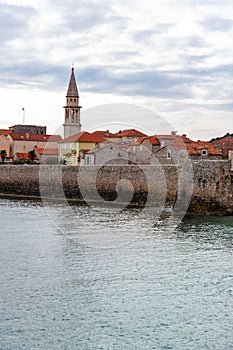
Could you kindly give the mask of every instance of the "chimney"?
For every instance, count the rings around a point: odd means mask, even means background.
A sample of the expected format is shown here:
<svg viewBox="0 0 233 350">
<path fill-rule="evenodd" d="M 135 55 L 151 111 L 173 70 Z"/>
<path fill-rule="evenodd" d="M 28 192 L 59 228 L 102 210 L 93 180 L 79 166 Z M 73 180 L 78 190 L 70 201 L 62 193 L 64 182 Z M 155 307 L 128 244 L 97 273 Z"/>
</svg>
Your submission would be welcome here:
<svg viewBox="0 0 233 350">
<path fill-rule="evenodd" d="M 172 131 L 171 134 L 172 136 L 176 136 L 177 132 L 178 131 Z"/>
<path fill-rule="evenodd" d="M 187 134 L 182 134 L 183 137 L 187 137 Z"/>
</svg>

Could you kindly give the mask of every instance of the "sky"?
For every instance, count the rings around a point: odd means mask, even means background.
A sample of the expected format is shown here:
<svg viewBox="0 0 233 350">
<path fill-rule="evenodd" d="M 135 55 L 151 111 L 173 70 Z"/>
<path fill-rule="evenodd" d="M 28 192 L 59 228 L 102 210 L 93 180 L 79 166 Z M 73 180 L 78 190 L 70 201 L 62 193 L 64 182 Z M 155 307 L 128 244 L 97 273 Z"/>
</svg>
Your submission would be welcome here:
<svg viewBox="0 0 233 350">
<path fill-rule="evenodd" d="M 103 0 L 0 0 L 0 129 L 24 122 L 22 108 L 25 108 L 25 124 L 47 125 L 47 133 L 55 133 L 64 121 L 64 113 L 65 97 L 70 76 L 72 64 L 74 64 L 82 108 L 81 121 L 83 130 L 90 130 L 98 126 L 108 130 L 118 126 L 136 127 L 156 133 L 161 132 L 151 120 L 135 112 L 135 108 L 126 108 L 125 115 L 123 106 L 139 106 L 139 112 L 145 109 L 158 115 L 180 134 L 186 133 L 190 138 L 207 140 L 233 131 L 233 4 L 232 0 Z M 108 114 L 95 113 L 101 106 L 109 105 Z M 119 103 L 121 111 L 119 121 L 116 112 Z"/>
</svg>

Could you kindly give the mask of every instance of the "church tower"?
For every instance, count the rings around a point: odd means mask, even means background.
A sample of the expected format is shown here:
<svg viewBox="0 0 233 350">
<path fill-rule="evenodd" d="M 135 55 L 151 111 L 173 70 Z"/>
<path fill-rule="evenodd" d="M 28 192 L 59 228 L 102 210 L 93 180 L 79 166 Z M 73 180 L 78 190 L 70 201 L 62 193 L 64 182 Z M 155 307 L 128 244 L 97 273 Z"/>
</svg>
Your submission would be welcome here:
<svg viewBox="0 0 233 350">
<path fill-rule="evenodd" d="M 79 94 L 75 78 L 74 70 L 73 66 L 72 69 L 69 83 L 66 97 L 65 116 L 65 123 L 63 124 L 64 130 L 64 138 L 66 138 L 73 135 L 78 133 L 81 131 L 80 116 L 80 112 L 81 106 L 79 106 Z"/>
</svg>

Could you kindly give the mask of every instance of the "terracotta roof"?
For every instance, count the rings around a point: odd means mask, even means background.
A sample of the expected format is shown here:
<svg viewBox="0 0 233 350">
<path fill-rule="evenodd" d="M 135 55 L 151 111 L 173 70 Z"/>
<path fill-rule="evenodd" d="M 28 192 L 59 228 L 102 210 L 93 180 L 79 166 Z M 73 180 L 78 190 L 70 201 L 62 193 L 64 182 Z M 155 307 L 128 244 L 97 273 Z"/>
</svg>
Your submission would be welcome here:
<svg viewBox="0 0 233 350">
<path fill-rule="evenodd" d="M 157 138 L 162 141 L 163 140 L 173 140 L 175 142 L 186 143 L 184 144 L 189 143 L 195 142 L 189 138 L 185 135 L 173 135 L 167 134 L 169 135 L 156 135 Z"/>
<path fill-rule="evenodd" d="M 228 157 L 228 154 L 229 150 L 233 150 L 233 134 L 226 134 L 224 137 L 218 138 L 210 141 L 209 143 L 216 146 L 222 153 L 225 157 Z"/>
<path fill-rule="evenodd" d="M 90 150 L 82 149 L 81 149 L 79 153 L 80 158 L 83 159 L 85 158 L 85 153 L 86 155 L 89 151 Z"/>
<path fill-rule="evenodd" d="M 59 135 L 50 135 L 32 134 L 28 134 L 22 133 L 24 134 L 12 134 L 10 135 L 13 140 L 22 141 L 31 141 L 48 142 L 58 142 L 62 140 L 61 136 Z"/>
<path fill-rule="evenodd" d="M 148 138 L 149 142 L 153 145 L 160 145 L 160 143 L 159 139 L 155 136 L 149 136 Z"/>
<path fill-rule="evenodd" d="M 142 142 L 147 139 L 146 135 L 145 137 L 141 137 L 135 141 L 129 144 L 131 145 L 128 146 L 137 146 L 141 145 Z"/>
<path fill-rule="evenodd" d="M 114 134 L 110 132 L 109 131 L 109 130 L 104 131 L 98 130 L 94 132 L 93 131 L 92 135 L 102 138 L 114 137 Z"/>
<path fill-rule="evenodd" d="M 142 137 L 137 140 L 129 145 L 132 146 L 136 146 L 141 145 L 143 141 L 147 140 L 153 145 L 160 145 L 160 142 L 156 136 L 144 136 L 146 137 Z"/>
<path fill-rule="evenodd" d="M 208 153 L 208 155 L 222 155 L 222 154 L 215 146 L 210 144 L 210 143 L 204 141 L 200 141 L 194 142 L 186 144 L 178 142 L 175 142 L 170 146 L 173 147 L 181 149 L 186 149 L 190 156 L 191 155 L 199 155 L 203 149 L 207 149 Z"/>
<path fill-rule="evenodd" d="M 179 142 L 179 141 L 184 143 L 187 144 L 194 142 L 194 141 L 189 138 L 185 135 L 181 135 L 180 137 L 180 135 L 176 135 L 175 138 L 175 142 Z"/>
<path fill-rule="evenodd" d="M 3 135 L 7 136 L 7 135 L 12 133 L 12 131 L 8 129 L 0 129 L 0 134 Z"/>
<path fill-rule="evenodd" d="M 105 139 L 94 135 L 84 131 L 66 138 L 59 142 L 61 143 L 78 142 L 97 143 L 104 142 L 105 140 Z"/>
<path fill-rule="evenodd" d="M 135 129 L 125 129 L 127 130 L 122 130 L 121 132 L 121 130 L 117 133 L 114 134 L 115 137 L 143 137 L 147 136 L 147 135 Z"/>
<path fill-rule="evenodd" d="M 17 156 L 18 159 L 23 160 L 30 160 L 29 155 L 28 157 L 28 153 L 18 152 L 14 155 Z M 39 160 L 37 156 L 35 156 L 35 160 Z"/>
<path fill-rule="evenodd" d="M 228 140 L 233 138 L 233 132 L 232 134 L 228 133 L 224 135 L 224 136 L 211 139 L 209 142 L 211 143 L 212 142 L 220 141 L 225 139 L 229 139 Z"/>
<path fill-rule="evenodd" d="M 41 155 L 58 155 L 58 148 L 36 148 L 36 151 Z"/>
<path fill-rule="evenodd" d="M 215 145 L 213 145 L 207 142 L 200 141 L 195 143 L 196 145 L 197 150 L 201 151 L 202 149 L 206 149 L 208 150 L 208 154 L 211 155 L 220 155 L 222 154 Z"/>
</svg>

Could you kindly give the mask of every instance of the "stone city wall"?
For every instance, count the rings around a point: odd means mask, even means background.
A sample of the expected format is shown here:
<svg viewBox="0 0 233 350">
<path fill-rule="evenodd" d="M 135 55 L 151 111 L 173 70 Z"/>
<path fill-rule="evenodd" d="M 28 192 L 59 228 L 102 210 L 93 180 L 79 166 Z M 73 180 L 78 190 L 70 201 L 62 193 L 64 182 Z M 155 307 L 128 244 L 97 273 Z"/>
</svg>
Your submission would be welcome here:
<svg viewBox="0 0 233 350">
<path fill-rule="evenodd" d="M 172 165 L 108 165 L 100 167 L 80 167 L 53 165 L 0 165 L 0 194 L 5 195 L 52 198 L 78 200 L 103 202 L 108 201 L 131 203 L 137 205 L 173 206 L 176 201 L 189 201 L 189 193 L 192 189 L 190 178 L 184 170 Z M 194 183 L 189 211 L 195 213 L 233 215 L 233 175 L 230 162 L 221 160 L 211 161 L 202 160 L 193 164 L 193 172 L 192 176 Z"/>
</svg>

